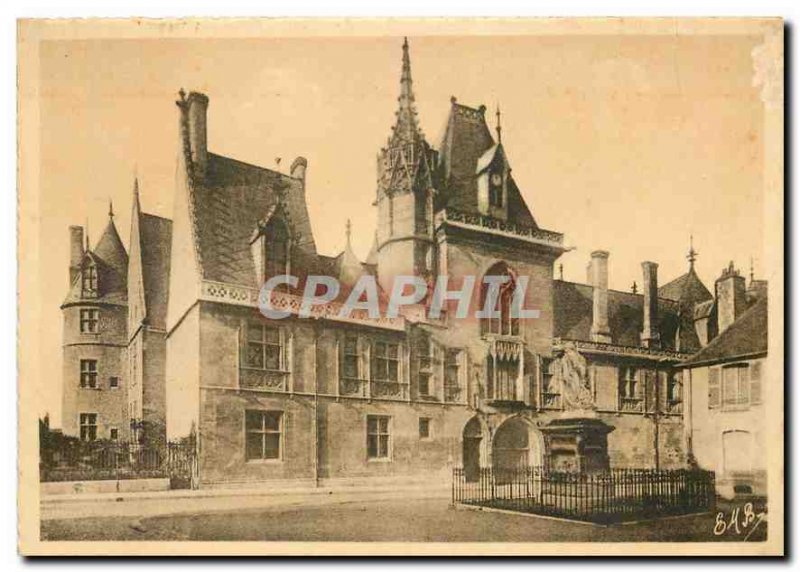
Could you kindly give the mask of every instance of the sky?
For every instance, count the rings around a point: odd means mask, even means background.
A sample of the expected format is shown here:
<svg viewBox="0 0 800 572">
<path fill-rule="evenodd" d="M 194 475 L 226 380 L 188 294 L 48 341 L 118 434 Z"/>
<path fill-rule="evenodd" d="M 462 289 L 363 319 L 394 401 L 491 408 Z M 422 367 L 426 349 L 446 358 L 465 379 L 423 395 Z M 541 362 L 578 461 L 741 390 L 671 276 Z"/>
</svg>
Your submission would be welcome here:
<svg viewBox="0 0 800 572">
<path fill-rule="evenodd" d="M 641 286 L 641 261 L 657 261 L 661 284 L 686 272 L 690 234 L 699 255 L 695 268 L 708 288 L 730 260 L 746 275 L 752 258 L 759 278 L 763 230 L 763 111 L 758 88 L 753 85 L 752 50 L 760 41 L 756 36 L 604 35 L 598 36 L 552 36 L 410 37 L 412 76 L 421 126 L 430 144 L 439 147 L 452 96 L 468 106 L 487 105 L 490 120 L 498 103 L 502 112 L 503 140 L 515 179 L 539 226 L 564 233 L 567 244 L 576 248 L 561 258 L 564 279 L 584 282 L 591 251 L 609 250 L 609 287 L 628 291 L 634 279 Z M 68 287 L 68 225 L 88 225 L 93 246 L 106 224 L 109 201 L 113 201 L 119 233 L 128 245 L 134 174 L 139 178 L 143 210 L 171 218 L 178 142 L 177 90 L 200 90 L 209 96 L 208 137 L 209 151 L 285 172 L 298 154 L 309 159 L 306 196 L 319 252 L 334 255 L 344 247 L 346 219 L 352 219 L 354 249 L 363 260 L 371 246 L 375 225 L 376 155 L 391 131 L 399 88 L 402 37 L 316 37 L 287 39 L 109 39 L 42 42 L 40 54 L 40 156 L 41 236 L 48 253 L 40 258 L 42 312 L 41 341 L 43 354 L 61 357 L 61 303 Z M 42 399 L 41 413 L 49 412 L 56 427 L 60 422 L 60 385 Z"/>
</svg>

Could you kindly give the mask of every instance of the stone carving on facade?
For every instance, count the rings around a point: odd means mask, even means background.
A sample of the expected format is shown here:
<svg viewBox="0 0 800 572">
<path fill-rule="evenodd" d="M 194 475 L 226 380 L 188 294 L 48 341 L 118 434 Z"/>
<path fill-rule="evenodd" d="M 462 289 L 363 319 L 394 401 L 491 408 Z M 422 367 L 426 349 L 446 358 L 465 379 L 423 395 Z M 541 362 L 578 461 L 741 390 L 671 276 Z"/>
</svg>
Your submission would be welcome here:
<svg viewBox="0 0 800 572">
<path fill-rule="evenodd" d="M 592 411 L 596 409 L 592 392 L 586 359 L 580 354 L 574 344 L 568 343 L 563 346 L 563 354 L 556 362 L 554 376 L 562 388 L 563 407 L 565 411 Z"/>
</svg>

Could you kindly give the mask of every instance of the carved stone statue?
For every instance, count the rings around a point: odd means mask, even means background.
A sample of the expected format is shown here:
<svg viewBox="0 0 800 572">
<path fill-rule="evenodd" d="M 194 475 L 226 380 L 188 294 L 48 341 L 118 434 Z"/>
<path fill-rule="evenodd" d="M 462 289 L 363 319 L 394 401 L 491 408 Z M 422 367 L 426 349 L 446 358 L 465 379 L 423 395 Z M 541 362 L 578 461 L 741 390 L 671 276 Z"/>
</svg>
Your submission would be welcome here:
<svg viewBox="0 0 800 572">
<path fill-rule="evenodd" d="M 589 379 L 587 363 L 585 359 L 577 350 L 574 344 L 566 344 L 563 349 L 563 354 L 557 361 L 554 376 L 562 388 L 562 398 L 565 411 L 594 411 L 596 408 Z"/>
</svg>

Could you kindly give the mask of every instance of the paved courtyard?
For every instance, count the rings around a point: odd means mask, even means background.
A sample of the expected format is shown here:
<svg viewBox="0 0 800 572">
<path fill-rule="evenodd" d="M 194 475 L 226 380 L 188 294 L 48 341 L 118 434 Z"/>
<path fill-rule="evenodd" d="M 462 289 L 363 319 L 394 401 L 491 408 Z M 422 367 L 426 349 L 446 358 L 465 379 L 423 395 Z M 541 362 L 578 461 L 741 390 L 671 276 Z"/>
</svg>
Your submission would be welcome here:
<svg viewBox="0 0 800 572">
<path fill-rule="evenodd" d="M 197 510 L 197 506 L 188 507 L 190 512 L 137 517 L 124 514 L 83 518 L 51 518 L 43 521 L 41 533 L 43 540 L 232 540 L 255 541 L 361 541 L 464 542 L 468 541 L 523 542 L 570 541 L 583 542 L 668 541 L 740 541 L 750 532 L 749 541 L 764 541 L 767 531 L 766 520 L 756 527 L 732 527 L 720 536 L 713 533 L 718 521 L 715 514 L 697 515 L 608 528 L 513 514 L 452 508 L 445 498 L 421 499 L 383 498 L 363 500 L 322 500 L 301 504 L 277 503 L 273 506 L 207 511 Z M 728 520 L 735 506 L 719 506 Z"/>
</svg>

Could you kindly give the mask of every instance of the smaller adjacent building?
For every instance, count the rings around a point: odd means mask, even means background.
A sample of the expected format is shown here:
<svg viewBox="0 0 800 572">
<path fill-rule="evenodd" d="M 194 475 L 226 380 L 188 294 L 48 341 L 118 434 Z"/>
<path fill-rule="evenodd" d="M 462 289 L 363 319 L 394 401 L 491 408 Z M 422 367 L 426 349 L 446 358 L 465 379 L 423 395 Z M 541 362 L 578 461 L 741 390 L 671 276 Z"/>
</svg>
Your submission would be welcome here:
<svg viewBox="0 0 800 572">
<path fill-rule="evenodd" d="M 766 448 L 764 395 L 769 389 L 769 380 L 764 378 L 764 364 L 768 351 L 766 282 L 751 278 L 749 287 L 731 262 L 716 281 L 714 298 L 695 306 L 694 315 L 696 329 L 705 346 L 681 364 L 689 398 L 684 415 L 689 455 L 701 468 L 715 471 L 718 493 L 729 498 L 737 494 L 766 495 Z"/>
</svg>

